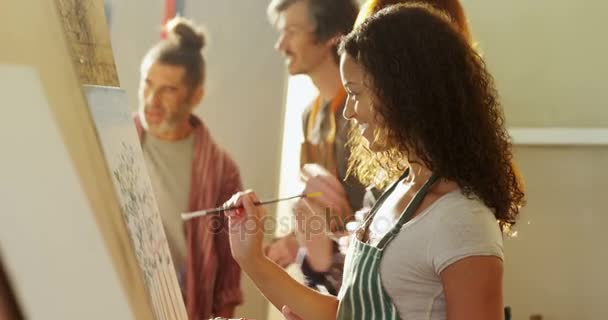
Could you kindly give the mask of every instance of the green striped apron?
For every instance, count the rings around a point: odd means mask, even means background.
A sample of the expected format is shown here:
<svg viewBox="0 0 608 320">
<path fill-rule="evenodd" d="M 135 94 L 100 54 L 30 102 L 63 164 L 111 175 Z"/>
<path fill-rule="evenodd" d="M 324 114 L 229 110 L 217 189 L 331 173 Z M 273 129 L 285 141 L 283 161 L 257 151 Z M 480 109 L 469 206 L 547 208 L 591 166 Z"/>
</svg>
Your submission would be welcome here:
<svg viewBox="0 0 608 320">
<path fill-rule="evenodd" d="M 400 319 L 399 315 L 388 294 L 382 286 L 380 274 L 380 264 L 384 249 L 388 244 L 398 233 L 403 225 L 412 218 L 413 214 L 419 206 L 430 188 L 437 179 L 437 176 L 433 174 L 416 194 L 395 225 L 380 241 L 376 246 L 372 246 L 359 240 L 358 234 L 354 235 L 347 252 L 342 286 L 338 296 L 339 302 L 337 320 L 356 319 Z M 372 210 L 368 221 L 371 222 L 387 196 L 393 191 L 398 182 L 396 182 L 381 196 Z M 368 222 L 363 229 L 370 227 Z"/>
</svg>

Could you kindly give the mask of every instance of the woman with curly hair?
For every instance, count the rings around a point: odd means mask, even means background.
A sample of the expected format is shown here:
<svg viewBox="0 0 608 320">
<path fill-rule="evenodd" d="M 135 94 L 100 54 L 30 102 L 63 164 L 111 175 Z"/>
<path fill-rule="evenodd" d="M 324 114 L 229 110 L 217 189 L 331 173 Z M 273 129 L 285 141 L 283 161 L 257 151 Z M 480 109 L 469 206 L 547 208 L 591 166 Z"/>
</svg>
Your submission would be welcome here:
<svg viewBox="0 0 608 320">
<path fill-rule="evenodd" d="M 347 254 L 344 281 L 338 297 L 323 295 L 304 287 L 265 257 L 262 250 L 264 208 L 253 205 L 257 198 L 253 192 L 238 193 L 226 205 L 244 206 L 229 213 L 232 254 L 264 295 L 278 308 L 289 307 L 287 313 L 305 319 L 401 319 L 498 320 L 503 316 L 502 294 L 503 253 L 501 227 L 514 224 L 524 197 L 511 166 L 511 148 L 493 81 L 483 61 L 460 31 L 439 11 L 421 4 L 402 4 L 386 8 L 368 18 L 343 39 L 340 52 L 342 81 L 348 94 L 344 115 L 358 127 L 352 140 L 351 170 L 364 182 L 389 186 L 373 208 L 367 220 L 354 235 Z"/>
<path fill-rule="evenodd" d="M 447 15 L 449 19 L 468 41 L 472 43 L 473 47 L 477 49 L 476 44 L 473 39 L 465 12 L 460 0 L 367 0 L 362 6 L 356 20 L 355 25 L 359 25 L 367 18 L 373 14 L 389 6 L 397 4 L 416 3 L 425 4 L 431 6 L 435 9 Z M 524 180 L 516 164 L 513 161 L 511 164 L 518 180 L 521 189 L 524 190 L 525 185 Z M 370 194 L 366 197 L 373 200 L 373 194 Z"/>
</svg>

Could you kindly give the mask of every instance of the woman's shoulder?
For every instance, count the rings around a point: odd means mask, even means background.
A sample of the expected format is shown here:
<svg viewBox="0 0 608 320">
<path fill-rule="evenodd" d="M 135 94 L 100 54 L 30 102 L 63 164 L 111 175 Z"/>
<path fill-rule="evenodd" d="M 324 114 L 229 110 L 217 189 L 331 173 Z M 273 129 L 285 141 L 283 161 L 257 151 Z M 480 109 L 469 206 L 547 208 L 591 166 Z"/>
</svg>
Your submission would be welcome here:
<svg viewBox="0 0 608 320">
<path fill-rule="evenodd" d="M 460 259 L 468 256 L 481 255 L 485 256 L 489 255 L 496 256 L 502 259 L 503 253 L 502 233 L 493 212 L 478 198 L 466 195 L 459 191 L 455 191 L 443 197 L 428 214 L 429 219 L 432 225 L 432 238 L 429 244 L 429 256 L 438 273 L 448 265 Z"/>
<path fill-rule="evenodd" d="M 443 224 L 449 224 L 488 223 L 497 226 L 495 217 L 491 209 L 486 206 L 480 199 L 473 195 L 466 195 L 459 189 L 450 192 L 440 197 L 429 209 L 428 215 Z"/>
</svg>

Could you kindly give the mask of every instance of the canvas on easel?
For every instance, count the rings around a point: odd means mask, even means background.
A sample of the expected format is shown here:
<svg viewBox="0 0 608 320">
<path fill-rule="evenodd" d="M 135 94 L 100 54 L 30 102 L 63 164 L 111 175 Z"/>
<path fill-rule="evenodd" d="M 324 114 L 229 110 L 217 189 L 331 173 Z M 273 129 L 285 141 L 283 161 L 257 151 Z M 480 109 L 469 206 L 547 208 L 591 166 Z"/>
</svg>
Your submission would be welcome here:
<svg viewBox="0 0 608 320">
<path fill-rule="evenodd" d="M 129 111 L 127 94 L 121 89 L 114 87 L 84 85 L 84 91 L 102 149 L 111 174 L 113 183 L 121 205 L 123 219 L 128 228 L 136 255 L 143 274 L 144 282 L 149 292 L 157 315 L 169 313 L 164 308 L 169 307 L 173 310 L 178 310 L 183 307 L 180 288 L 176 277 L 176 273 L 163 229 L 158 207 L 146 167 L 131 113 Z"/>
<path fill-rule="evenodd" d="M 143 205 L 133 220 L 125 220 L 124 192 L 116 184 L 113 167 L 103 146 L 103 132 L 95 124 L 81 85 L 86 84 L 118 86 L 103 14 L 103 2 L 99 0 L 8 0 L 0 2 L 0 29 L 6 44 L 0 52 L 0 88 L 5 111 L 0 129 L 0 143 L 3 147 L 3 162 L 0 168 L 0 192 L 3 208 L 0 212 L 0 251 L 17 300 L 26 318 L 37 319 L 187 319 L 174 274 L 167 271 L 171 264 L 162 230 L 158 224 L 135 220 L 156 213 Z M 157 251 L 150 251 L 142 241 L 138 246 L 137 237 L 149 239 L 153 234 Z M 152 268 L 144 261 L 161 261 L 158 268 Z M 136 235 L 133 228 L 138 222 L 141 233 Z M 139 171 L 134 173 L 139 179 L 147 173 Z M 141 151 L 132 149 L 131 156 Z M 146 205 L 154 206 L 152 199 Z"/>
</svg>

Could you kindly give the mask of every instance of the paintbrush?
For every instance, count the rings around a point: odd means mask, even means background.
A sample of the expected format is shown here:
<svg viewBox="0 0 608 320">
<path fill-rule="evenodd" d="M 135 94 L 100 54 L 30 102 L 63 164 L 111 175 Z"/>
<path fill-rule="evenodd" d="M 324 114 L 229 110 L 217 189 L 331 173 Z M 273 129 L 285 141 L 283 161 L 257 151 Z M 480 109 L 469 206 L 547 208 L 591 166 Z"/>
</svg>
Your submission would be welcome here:
<svg viewBox="0 0 608 320">
<path fill-rule="evenodd" d="M 245 207 L 241 204 L 240 206 L 222 207 L 215 208 L 198 211 L 190 213 L 182 213 L 181 216 L 182 220 L 187 220 L 198 217 L 205 216 L 211 214 L 219 214 L 223 212 L 232 210 L 241 209 Z M 292 199 L 301 198 L 310 198 L 320 196 L 323 192 L 313 192 L 315 193 L 301 194 L 294 196 L 284 198 L 280 198 L 272 200 L 261 201 L 257 201 L 252 204 L 257 205 L 255 206 L 270 204 Z"/>
</svg>

